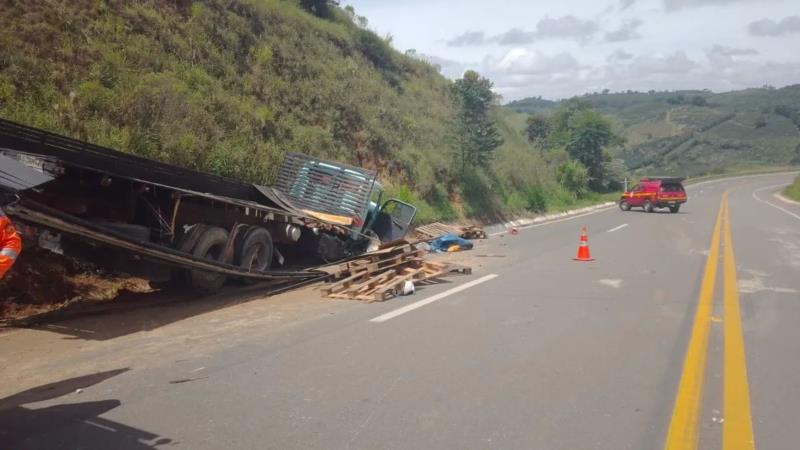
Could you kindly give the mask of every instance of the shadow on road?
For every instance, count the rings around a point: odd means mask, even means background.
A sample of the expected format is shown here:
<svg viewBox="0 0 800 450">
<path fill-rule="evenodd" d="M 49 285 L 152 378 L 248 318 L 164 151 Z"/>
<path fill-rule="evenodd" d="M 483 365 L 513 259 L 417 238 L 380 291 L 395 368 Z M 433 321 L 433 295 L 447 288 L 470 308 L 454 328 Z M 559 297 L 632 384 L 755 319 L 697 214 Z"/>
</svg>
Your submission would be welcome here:
<svg viewBox="0 0 800 450">
<path fill-rule="evenodd" d="M 635 213 L 656 214 L 678 215 L 687 214 L 689 214 L 687 212 L 683 211 L 679 211 L 675 213 L 672 213 L 668 210 L 655 210 L 650 213 L 646 213 L 644 210 L 640 209 L 632 209 L 624 212 Z"/>
<path fill-rule="evenodd" d="M 204 296 L 188 290 L 170 290 L 147 294 L 130 294 L 102 305 L 87 305 L 27 319 L 23 322 L 12 325 L 63 334 L 70 338 L 90 340 L 107 340 L 142 331 L 150 331 L 169 324 L 199 315 L 285 292 L 300 287 L 302 283 L 293 282 L 289 284 L 260 284 L 249 286 L 228 286 L 220 293 Z"/>
<path fill-rule="evenodd" d="M 130 449 L 149 449 L 173 443 L 170 438 L 161 438 L 157 435 L 100 417 L 103 414 L 121 405 L 119 400 L 114 399 L 76 403 L 57 404 L 33 409 L 22 406 L 27 404 L 52 400 L 99 383 L 129 370 L 125 368 L 78 377 L 40 386 L 0 399 L 0 449 Z"/>
</svg>

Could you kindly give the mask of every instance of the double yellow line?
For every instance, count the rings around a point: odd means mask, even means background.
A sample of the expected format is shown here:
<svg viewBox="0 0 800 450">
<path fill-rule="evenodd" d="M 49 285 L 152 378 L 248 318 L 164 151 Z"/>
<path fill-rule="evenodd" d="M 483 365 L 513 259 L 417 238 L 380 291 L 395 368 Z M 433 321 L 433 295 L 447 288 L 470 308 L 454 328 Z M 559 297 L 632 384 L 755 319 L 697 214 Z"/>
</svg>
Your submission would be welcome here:
<svg viewBox="0 0 800 450">
<path fill-rule="evenodd" d="M 684 361 L 682 374 L 665 443 L 665 450 L 693 450 L 697 448 L 699 439 L 698 424 L 701 412 L 710 327 L 720 250 L 720 237 L 722 233 L 723 256 L 724 355 L 723 392 L 723 418 L 722 444 L 723 450 L 751 450 L 755 448 L 753 435 L 744 343 L 736 277 L 736 269 L 728 209 L 728 196 L 726 191 L 723 195 L 712 235 L 710 251 L 706 263 L 691 335 Z"/>
</svg>

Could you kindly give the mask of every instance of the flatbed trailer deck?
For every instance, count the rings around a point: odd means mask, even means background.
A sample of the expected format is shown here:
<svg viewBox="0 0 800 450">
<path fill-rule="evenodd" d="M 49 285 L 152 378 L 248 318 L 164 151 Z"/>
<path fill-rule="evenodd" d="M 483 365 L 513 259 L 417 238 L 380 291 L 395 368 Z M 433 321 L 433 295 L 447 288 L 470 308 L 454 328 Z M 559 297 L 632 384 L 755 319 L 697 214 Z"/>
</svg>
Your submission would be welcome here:
<svg viewBox="0 0 800 450">
<path fill-rule="evenodd" d="M 84 243 L 80 257 L 107 259 L 109 254 L 98 249 L 110 249 L 115 258 L 122 255 L 129 273 L 136 262 L 142 262 L 153 273 L 151 261 L 182 270 L 195 287 L 206 290 L 218 289 L 227 277 L 255 280 L 285 280 L 324 277 L 326 273 L 310 269 L 309 261 L 298 261 L 289 269 L 274 270 L 272 261 L 284 262 L 278 248 L 306 246 L 312 249 L 321 236 L 345 240 L 353 234 L 353 230 L 295 206 L 289 196 L 276 189 L 191 170 L 132 155 L 9 121 L 0 118 L 0 152 L 52 176 L 54 180 L 19 194 L 20 200 L 7 208 L 7 213 L 35 234 L 27 240 L 41 240 L 43 229 L 50 232 L 47 236 L 64 236 L 72 249 L 76 240 Z M 156 265 L 157 272 L 175 274 Z"/>
</svg>

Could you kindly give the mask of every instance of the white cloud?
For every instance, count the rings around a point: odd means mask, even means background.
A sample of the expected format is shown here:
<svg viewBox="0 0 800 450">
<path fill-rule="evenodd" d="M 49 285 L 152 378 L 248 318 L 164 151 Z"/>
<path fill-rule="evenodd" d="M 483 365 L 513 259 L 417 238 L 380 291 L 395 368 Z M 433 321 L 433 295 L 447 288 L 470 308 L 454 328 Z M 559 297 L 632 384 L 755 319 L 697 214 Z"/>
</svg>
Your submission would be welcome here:
<svg viewBox="0 0 800 450">
<path fill-rule="evenodd" d="M 573 40 L 584 44 L 600 30 L 596 22 L 589 20 L 583 20 L 571 15 L 555 18 L 545 17 L 538 21 L 534 31 L 528 31 L 521 28 L 515 27 L 497 35 L 489 37 L 484 32 L 476 31 L 467 31 L 447 41 L 447 46 L 456 47 L 481 46 L 494 43 L 504 46 L 510 46 L 528 44 L 538 40 L 553 39 Z M 640 22 L 632 21 L 633 33 Z"/>
<path fill-rule="evenodd" d="M 765 0 L 664 0 L 664 6 L 667 11 L 673 11 L 685 8 L 699 7 L 704 6 L 725 5 L 737 3 L 744 3 L 748 2 L 753 3 L 763 2 Z"/>
<path fill-rule="evenodd" d="M 608 60 L 614 61 L 615 60 L 627 60 L 632 59 L 634 55 L 625 51 L 626 50 L 619 49 L 609 56 Z"/>
<path fill-rule="evenodd" d="M 422 54 L 418 54 L 417 57 L 438 68 L 439 72 L 446 77 L 453 79 L 461 77 L 467 68 L 472 65 L 432 55 Z"/>
<path fill-rule="evenodd" d="M 473 69 L 490 78 L 507 100 L 540 95 L 550 98 L 561 98 L 609 88 L 615 91 L 626 90 L 702 89 L 723 90 L 770 85 L 781 86 L 800 82 L 800 53 L 788 38 L 800 36 L 788 33 L 794 22 L 783 18 L 798 16 L 798 0 L 536 0 L 505 0 L 501 6 L 482 0 L 461 0 L 455 9 L 452 2 L 443 0 L 410 0 L 412 7 L 406 2 L 390 2 L 375 0 L 345 0 L 353 3 L 359 15 L 365 15 L 379 34 L 391 33 L 398 48 L 415 48 L 419 53 L 443 57 L 434 61 L 449 78 L 461 77 L 466 69 Z M 754 27 L 760 35 L 751 34 L 748 24 L 763 17 L 770 21 Z M 761 35 L 785 37 L 767 39 Z"/>
<path fill-rule="evenodd" d="M 544 54 L 538 51 L 534 52 L 520 47 L 509 50 L 501 59 L 497 60 L 490 58 L 484 60 L 484 63 L 491 65 L 489 70 L 495 70 L 501 73 L 522 75 L 555 74 L 580 68 L 578 61 L 570 53 L 561 53 L 550 56 Z"/>
<path fill-rule="evenodd" d="M 537 23 L 536 30 L 536 35 L 540 38 L 551 38 L 574 39 L 580 42 L 584 42 L 593 36 L 600 29 L 596 22 L 589 20 L 582 20 L 572 15 L 569 15 L 554 19 L 546 16 Z"/>
<path fill-rule="evenodd" d="M 497 42 L 501 45 L 517 45 L 531 43 L 537 38 L 537 32 L 528 31 L 518 28 L 513 28 L 501 34 L 496 37 Z"/>
<path fill-rule="evenodd" d="M 644 55 L 634 58 L 631 66 L 636 74 L 643 76 L 648 76 L 652 75 L 656 76 L 665 74 L 670 75 L 675 75 L 686 74 L 692 71 L 697 66 L 696 62 L 690 59 L 684 51 L 677 51 L 668 55 Z"/>
<path fill-rule="evenodd" d="M 592 64 L 581 63 L 574 55 L 564 52 L 549 54 L 520 47 L 512 48 L 500 57 L 487 55 L 482 62 L 464 67 L 473 69 L 490 78 L 495 84 L 495 90 L 508 101 L 525 97 L 541 95 L 546 98 L 566 98 L 586 92 L 599 92 L 606 88 L 616 91 L 632 90 L 645 91 L 651 90 L 700 89 L 706 88 L 716 91 L 723 91 L 763 85 L 767 83 L 780 86 L 795 83 L 800 72 L 800 62 L 782 63 L 752 61 L 758 52 L 752 49 L 714 45 L 697 58 L 692 58 L 684 52 L 646 54 L 635 56 L 623 50 L 618 50 L 608 56 L 602 63 Z"/>
<path fill-rule="evenodd" d="M 633 19 L 622 24 L 617 30 L 605 33 L 605 42 L 622 42 L 642 38 L 637 29 L 642 25 L 642 21 L 638 19 Z"/>
<path fill-rule="evenodd" d="M 800 33 L 800 16 L 795 15 L 783 18 L 781 21 L 777 22 L 766 18 L 756 21 L 750 23 L 748 27 L 750 34 L 754 36 L 779 36 L 792 33 Z"/>
<path fill-rule="evenodd" d="M 462 34 L 455 37 L 447 41 L 447 45 L 452 47 L 475 46 L 484 45 L 489 43 L 484 33 L 479 31 L 467 31 Z"/>
</svg>

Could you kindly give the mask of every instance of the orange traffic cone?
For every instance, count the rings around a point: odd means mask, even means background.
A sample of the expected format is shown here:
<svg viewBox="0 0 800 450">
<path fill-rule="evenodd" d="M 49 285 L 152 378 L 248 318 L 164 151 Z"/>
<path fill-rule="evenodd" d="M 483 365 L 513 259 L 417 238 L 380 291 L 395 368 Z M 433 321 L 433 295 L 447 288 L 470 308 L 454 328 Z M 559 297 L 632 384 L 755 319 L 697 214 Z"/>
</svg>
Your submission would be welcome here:
<svg viewBox="0 0 800 450">
<path fill-rule="evenodd" d="M 583 227 L 577 254 L 574 260 L 579 261 L 593 261 L 594 259 L 590 257 L 590 252 L 588 244 L 588 240 L 587 236 L 586 227 Z"/>
</svg>

